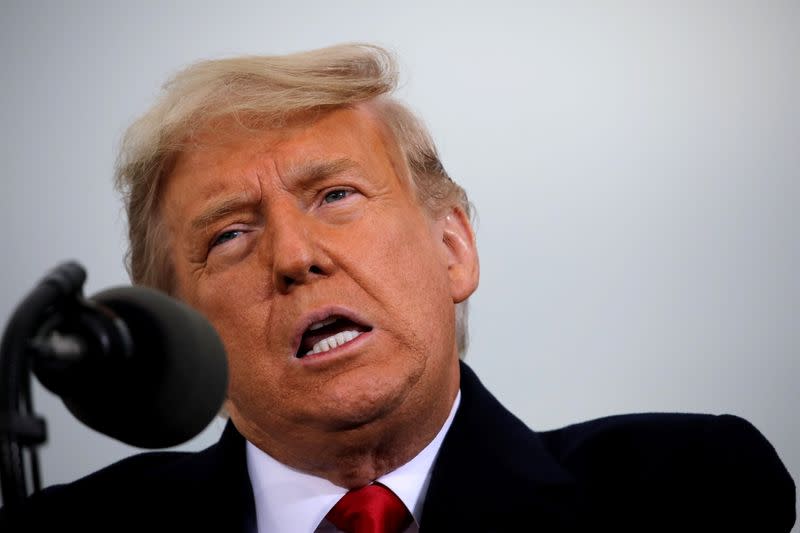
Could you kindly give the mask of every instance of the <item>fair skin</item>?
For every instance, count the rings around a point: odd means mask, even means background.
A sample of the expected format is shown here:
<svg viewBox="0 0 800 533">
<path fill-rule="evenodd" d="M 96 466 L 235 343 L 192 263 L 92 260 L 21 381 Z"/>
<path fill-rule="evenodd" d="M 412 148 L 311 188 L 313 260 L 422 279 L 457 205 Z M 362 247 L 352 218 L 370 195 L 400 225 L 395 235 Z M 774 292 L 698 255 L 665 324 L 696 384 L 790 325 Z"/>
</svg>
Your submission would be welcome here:
<svg viewBox="0 0 800 533">
<path fill-rule="evenodd" d="M 348 488 L 360 487 L 405 463 L 431 441 L 447 418 L 459 386 L 458 356 L 455 341 L 454 304 L 465 300 L 478 286 L 478 263 L 472 230 L 463 212 L 454 206 L 434 215 L 421 206 L 406 166 L 369 103 L 352 108 L 335 110 L 310 119 L 296 120 L 279 129 L 254 132 L 232 126 L 199 133 L 192 139 L 196 147 L 180 155 L 166 182 L 160 207 L 169 232 L 178 296 L 205 314 L 219 331 L 228 352 L 230 375 L 227 409 L 238 430 L 251 442 L 283 463 Z M 350 330 L 335 348 L 315 353 L 313 347 L 321 337 Z"/>
</svg>

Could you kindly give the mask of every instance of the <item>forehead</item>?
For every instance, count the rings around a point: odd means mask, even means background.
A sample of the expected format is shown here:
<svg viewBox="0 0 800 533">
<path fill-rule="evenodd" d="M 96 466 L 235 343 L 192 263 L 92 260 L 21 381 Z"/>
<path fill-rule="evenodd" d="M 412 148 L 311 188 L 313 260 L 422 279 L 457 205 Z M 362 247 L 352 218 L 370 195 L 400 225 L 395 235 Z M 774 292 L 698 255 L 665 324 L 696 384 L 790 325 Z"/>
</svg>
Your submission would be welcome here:
<svg viewBox="0 0 800 533">
<path fill-rule="evenodd" d="M 374 110 L 366 104 L 354 107 L 338 109 L 318 115 L 301 116 L 278 128 L 263 130 L 249 129 L 232 119 L 218 121 L 194 134 L 186 144 L 187 148 L 178 155 L 167 179 L 166 189 L 187 186 L 203 196 L 212 196 L 238 181 L 243 185 L 257 177 L 274 174 L 281 179 L 300 173 L 311 163 L 347 159 L 366 170 L 388 167 L 395 176 L 406 182 L 408 174 L 404 160 L 391 135 Z"/>
</svg>

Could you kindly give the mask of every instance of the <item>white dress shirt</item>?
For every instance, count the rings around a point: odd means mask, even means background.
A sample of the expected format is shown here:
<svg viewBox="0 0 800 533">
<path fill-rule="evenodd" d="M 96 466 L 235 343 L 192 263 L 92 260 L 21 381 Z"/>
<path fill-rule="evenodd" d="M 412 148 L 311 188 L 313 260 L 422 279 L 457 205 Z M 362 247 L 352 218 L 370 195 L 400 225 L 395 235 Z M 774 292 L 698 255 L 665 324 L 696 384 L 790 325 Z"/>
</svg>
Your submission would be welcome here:
<svg viewBox="0 0 800 533">
<path fill-rule="evenodd" d="M 328 512 L 348 490 L 324 479 L 296 470 L 281 463 L 259 449 L 248 441 L 246 447 L 247 466 L 254 497 L 258 533 L 332 533 L 340 531 L 324 518 Z M 414 519 L 405 533 L 417 533 L 426 494 L 433 466 L 445 435 L 450 427 L 460 402 L 460 390 L 446 421 L 433 440 L 409 462 L 376 480 L 392 490 L 410 511 Z"/>
</svg>

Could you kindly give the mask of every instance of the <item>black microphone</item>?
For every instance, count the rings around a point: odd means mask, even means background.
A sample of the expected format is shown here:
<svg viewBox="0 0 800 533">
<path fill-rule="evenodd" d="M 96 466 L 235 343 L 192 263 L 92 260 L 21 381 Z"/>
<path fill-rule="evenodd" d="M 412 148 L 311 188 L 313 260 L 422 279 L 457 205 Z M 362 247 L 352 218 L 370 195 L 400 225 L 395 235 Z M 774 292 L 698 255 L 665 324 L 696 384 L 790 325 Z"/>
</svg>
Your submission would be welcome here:
<svg viewBox="0 0 800 533">
<path fill-rule="evenodd" d="M 133 286 L 105 290 L 88 299 L 78 297 L 53 312 L 32 343 L 34 372 L 43 385 L 61 397 L 68 409 L 82 422 L 97 431 L 134 446 L 146 448 L 170 447 L 186 441 L 202 431 L 219 411 L 226 395 L 228 372 L 224 348 L 216 331 L 200 313 L 183 303 L 155 290 Z"/>
</svg>

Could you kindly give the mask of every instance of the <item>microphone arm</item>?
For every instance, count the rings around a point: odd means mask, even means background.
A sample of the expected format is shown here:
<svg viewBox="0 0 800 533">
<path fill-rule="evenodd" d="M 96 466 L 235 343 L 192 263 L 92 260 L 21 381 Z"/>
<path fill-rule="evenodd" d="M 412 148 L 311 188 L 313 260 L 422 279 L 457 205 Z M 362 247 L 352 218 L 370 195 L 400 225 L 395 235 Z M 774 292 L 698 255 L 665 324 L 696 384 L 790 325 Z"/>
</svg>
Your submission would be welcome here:
<svg viewBox="0 0 800 533">
<path fill-rule="evenodd" d="M 85 270 L 77 263 L 69 262 L 56 267 L 28 295 L 15 310 L 4 333 L 0 347 L 0 484 L 4 505 L 9 506 L 17 505 L 29 494 L 24 457 L 25 448 L 29 448 L 28 452 L 33 490 L 38 491 L 41 485 L 36 447 L 46 441 L 46 428 L 44 420 L 33 412 L 31 393 L 31 362 L 36 349 L 34 340 L 39 333 L 40 325 L 59 313 L 65 306 L 80 299 L 86 276 Z"/>
<path fill-rule="evenodd" d="M 67 262 L 51 271 L 17 307 L 4 333 L 0 347 L 0 485 L 5 506 L 17 505 L 29 494 L 25 460 L 26 450 L 31 470 L 30 480 L 34 492 L 41 488 L 36 447 L 46 441 L 45 421 L 33 413 L 31 393 L 31 370 L 46 388 L 59 395 L 70 412 L 89 427 L 130 445 L 146 448 L 162 448 L 178 445 L 199 434 L 218 413 L 226 394 L 228 373 L 224 347 L 216 331 L 198 311 L 160 292 L 143 287 L 123 287 L 108 289 L 87 300 L 82 294 L 87 272 L 77 263 Z"/>
</svg>

